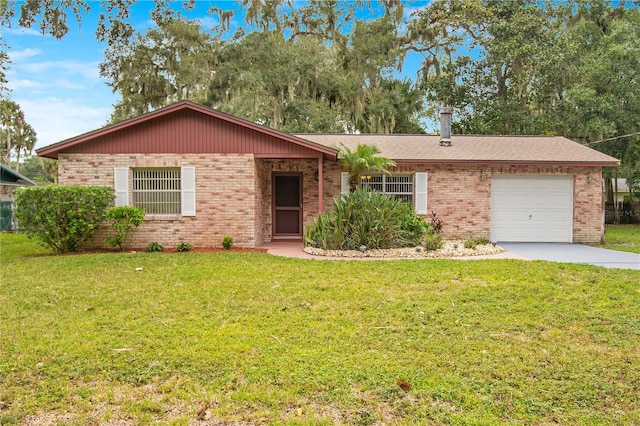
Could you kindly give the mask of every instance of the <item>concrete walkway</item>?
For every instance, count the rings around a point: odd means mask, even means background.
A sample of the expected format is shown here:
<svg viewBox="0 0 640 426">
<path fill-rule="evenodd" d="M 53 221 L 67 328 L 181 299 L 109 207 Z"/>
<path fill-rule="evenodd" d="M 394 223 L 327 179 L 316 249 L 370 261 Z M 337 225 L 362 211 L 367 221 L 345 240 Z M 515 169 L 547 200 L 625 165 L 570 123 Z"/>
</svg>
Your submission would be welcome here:
<svg viewBox="0 0 640 426">
<path fill-rule="evenodd" d="M 581 244 L 563 243 L 514 243 L 498 242 L 499 245 L 511 253 L 516 254 L 528 259 L 568 263 L 587 264 L 611 268 L 640 270 L 640 254 L 611 250 Z"/>
<path fill-rule="evenodd" d="M 507 251 L 493 255 L 445 258 L 443 259 L 464 260 L 499 259 L 540 260 L 569 263 L 588 264 L 610 268 L 631 269 L 640 270 L 640 254 L 630 253 L 604 249 L 580 244 L 560 243 L 497 243 Z M 315 256 L 303 252 L 303 244 L 299 241 L 273 241 L 272 242 L 263 244 L 260 248 L 266 248 L 268 253 L 276 256 L 305 259 L 324 260 L 396 260 L 399 258 L 358 258 Z"/>
</svg>

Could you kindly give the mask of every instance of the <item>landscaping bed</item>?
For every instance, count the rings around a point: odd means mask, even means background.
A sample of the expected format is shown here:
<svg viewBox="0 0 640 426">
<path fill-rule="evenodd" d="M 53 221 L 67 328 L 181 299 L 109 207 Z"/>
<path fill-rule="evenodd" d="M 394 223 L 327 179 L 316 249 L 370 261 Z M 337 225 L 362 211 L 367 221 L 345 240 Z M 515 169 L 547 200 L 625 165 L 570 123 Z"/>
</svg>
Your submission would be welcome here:
<svg viewBox="0 0 640 426">
<path fill-rule="evenodd" d="M 319 256 L 338 257 L 361 258 L 446 258 L 476 256 L 498 254 L 506 251 L 499 246 L 491 244 L 486 244 L 478 245 L 474 248 L 465 248 L 463 240 L 449 240 L 444 242 L 443 247 L 437 250 L 426 250 L 421 247 L 416 247 L 385 249 L 376 249 L 360 251 L 358 250 L 326 250 L 319 248 L 308 246 L 302 250 L 308 254 Z"/>
</svg>

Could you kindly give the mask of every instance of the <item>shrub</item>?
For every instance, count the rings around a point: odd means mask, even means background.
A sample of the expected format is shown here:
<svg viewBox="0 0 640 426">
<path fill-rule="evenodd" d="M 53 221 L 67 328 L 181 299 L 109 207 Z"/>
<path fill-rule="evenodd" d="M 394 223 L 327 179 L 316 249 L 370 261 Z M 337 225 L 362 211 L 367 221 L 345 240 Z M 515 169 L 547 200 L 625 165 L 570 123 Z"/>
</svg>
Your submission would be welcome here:
<svg viewBox="0 0 640 426">
<path fill-rule="evenodd" d="M 50 248 L 57 253 L 72 252 L 77 250 L 81 244 L 89 240 L 104 219 L 108 207 L 113 203 L 114 193 L 112 188 L 95 186 L 91 187 L 46 185 L 18 188 L 14 192 L 16 209 L 15 214 L 20 227 L 30 238 L 34 238 L 46 247 Z"/>
<path fill-rule="evenodd" d="M 424 220 L 415 213 L 410 205 L 388 196 L 375 191 L 369 191 L 359 188 L 354 192 L 335 200 L 332 209 L 323 213 L 306 229 L 305 238 L 307 243 L 316 242 L 319 248 L 334 250 L 358 250 L 360 246 L 365 246 L 369 249 L 382 249 L 402 247 L 412 247 L 419 244 L 428 227 Z"/>
<path fill-rule="evenodd" d="M 429 217 L 430 217 L 430 223 L 432 231 L 432 233 L 436 233 L 437 234 L 441 233 L 444 223 L 442 219 L 440 219 L 434 211 L 432 211 Z"/>
<path fill-rule="evenodd" d="M 229 235 L 227 235 L 223 237 L 222 241 L 222 245 L 224 249 L 229 250 L 231 249 L 233 242 L 233 237 Z"/>
<path fill-rule="evenodd" d="M 106 218 L 109 223 L 110 228 L 115 231 L 116 235 L 113 237 L 106 238 L 106 242 L 113 247 L 117 246 L 122 250 L 124 250 L 128 236 L 133 227 L 137 227 L 143 223 L 144 219 L 144 210 L 140 208 L 131 206 L 120 206 L 109 209 L 106 213 Z"/>
<path fill-rule="evenodd" d="M 464 242 L 464 247 L 470 249 L 474 249 L 479 245 L 489 244 L 490 241 L 487 238 L 483 237 L 471 237 L 473 238 L 466 239 Z"/>
<path fill-rule="evenodd" d="M 188 251 L 192 249 L 192 245 L 188 243 L 181 243 L 177 245 L 176 250 L 176 251 L 181 252 Z"/>
<path fill-rule="evenodd" d="M 149 243 L 146 249 L 147 252 L 159 252 L 163 250 L 163 246 L 161 245 L 157 242 L 152 242 L 150 243 Z"/>
<path fill-rule="evenodd" d="M 440 234 L 434 233 L 427 233 L 424 238 L 423 244 L 425 251 L 433 251 L 441 249 L 444 243 L 442 238 Z"/>
</svg>

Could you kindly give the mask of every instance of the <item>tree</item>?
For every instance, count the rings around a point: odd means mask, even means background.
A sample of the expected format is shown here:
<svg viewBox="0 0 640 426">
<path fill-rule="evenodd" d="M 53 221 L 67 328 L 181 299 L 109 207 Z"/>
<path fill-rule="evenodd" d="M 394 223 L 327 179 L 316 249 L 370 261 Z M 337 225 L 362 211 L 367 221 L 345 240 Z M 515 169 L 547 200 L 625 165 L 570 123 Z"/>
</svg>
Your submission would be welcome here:
<svg viewBox="0 0 640 426">
<path fill-rule="evenodd" d="M 377 147 L 363 144 L 358 144 L 355 150 L 351 150 L 342 143 L 339 152 L 339 156 L 345 168 L 349 174 L 349 189 L 350 193 L 354 193 L 360 184 L 362 173 L 369 171 L 373 171 L 385 174 L 390 175 L 389 169 L 397 165 L 394 161 L 379 155 L 380 151 Z"/>
<path fill-rule="evenodd" d="M 216 39 L 204 33 L 196 22 L 190 22 L 183 19 L 156 14 L 155 18 L 159 28 L 150 29 L 145 35 L 135 34 L 132 39 L 122 43 L 114 43 L 106 49 L 104 62 L 100 64 L 100 75 L 108 79 L 113 91 L 119 93 L 122 98 L 115 106 L 110 122 L 120 121 L 181 100 L 187 99 L 201 103 L 206 100 L 208 88 L 212 74 Z"/>
<path fill-rule="evenodd" d="M 563 42 L 557 38 L 558 26 L 548 10 L 532 1 L 508 1 L 504 2 L 455 0 L 451 1 L 436 1 L 418 13 L 418 19 L 411 25 L 410 32 L 415 49 L 429 53 L 423 65 L 422 82 L 432 104 L 442 103 L 453 106 L 456 112 L 455 130 L 461 133 L 500 134 L 552 134 L 556 123 L 548 118 L 556 100 L 556 81 L 561 76 L 554 67 L 563 50 Z"/>
<path fill-rule="evenodd" d="M 534 1 L 511 0 L 500 2 L 485 0 L 438 0 L 418 12 L 416 20 L 410 24 L 407 48 L 423 52 L 426 56 L 421 74 L 423 86 L 432 105 L 443 102 L 455 107 L 454 131 L 462 133 L 497 134 L 558 134 L 583 142 L 593 141 L 637 131 L 640 94 L 637 72 L 640 56 L 637 40 L 640 36 L 639 10 L 622 2 L 615 4 L 604 0 L 539 3 Z"/>
<path fill-rule="evenodd" d="M 2 42 L 0 35 L 0 97 L 6 97 L 8 90 L 6 85 L 7 83 L 6 75 L 9 69 L 10 61 L 9 55 L 6 50 L 6 44 Z"/>
<path fill-rule="evenodd" d="M 22 175 L 36 182 L 43 183 L 57 183 L 57 160 L 39 157 L 36 154 L 28 157 L 24 158 L 20 171 Z"/>
<path fill-rule="evenodd" d="M 420 131 L 419 119 L 422 106 L 422 92 L 407 80 L 401 81 L 392 78 L 392 71 L 399 65 L 397 28 L 394 23 L 402 6 L 396 1 L 386 2 L 387 15 L 370 22 L 356 21 L 354 31 L 350 32 L 348 26 L 354 19 L 355 4 L 348 2 L 318 1 L 297 8 L 285 1 L 247 1 L 243 2 L 247 21 L 258 29 L 250 32 L 238 31 L 230 40 L 222 36 L 229 15 L 219 9 L 214 9 L 224 23 L 212 34 L 201 31 L 196 23 L 186 21 L 177 13 L 160 7 L 152 14 L 159 28 L 110 44 L 101 68 L 101 75 L 109 79 L 109 85 L 123 97 L 116 107 L 111 121 L 118 121 L 182 99 L 190 99 L 234 115 L 278 129 L 293 132 L 327 132 L 362 131 L 369 132 Z"/>
<path fill-rule="evenodd" d="M 0 99 L 0 141 L 2 161 L 10 167 L 14 166 L 17 172 L 19 170 L 21 158 L 31 155 L 37 139 L 35 131 L 26 121 L 23 113 L 19 105 L 13 101 L 6 99 Z M 12 157 L 16 160 L 12 162 Z"/>
</svg>

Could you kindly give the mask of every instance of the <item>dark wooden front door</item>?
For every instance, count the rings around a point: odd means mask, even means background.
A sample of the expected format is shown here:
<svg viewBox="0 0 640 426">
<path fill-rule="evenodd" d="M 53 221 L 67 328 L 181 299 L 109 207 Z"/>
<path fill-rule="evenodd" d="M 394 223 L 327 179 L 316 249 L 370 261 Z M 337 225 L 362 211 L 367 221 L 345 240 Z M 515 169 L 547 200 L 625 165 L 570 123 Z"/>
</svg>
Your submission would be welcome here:
<svg viewBox="0 0 640 426">
<path fill-rule="evenodd" d="M 273 178 L 273 238 L 302 238 L 302 173 L 274 173 Z"/>
</svg>

